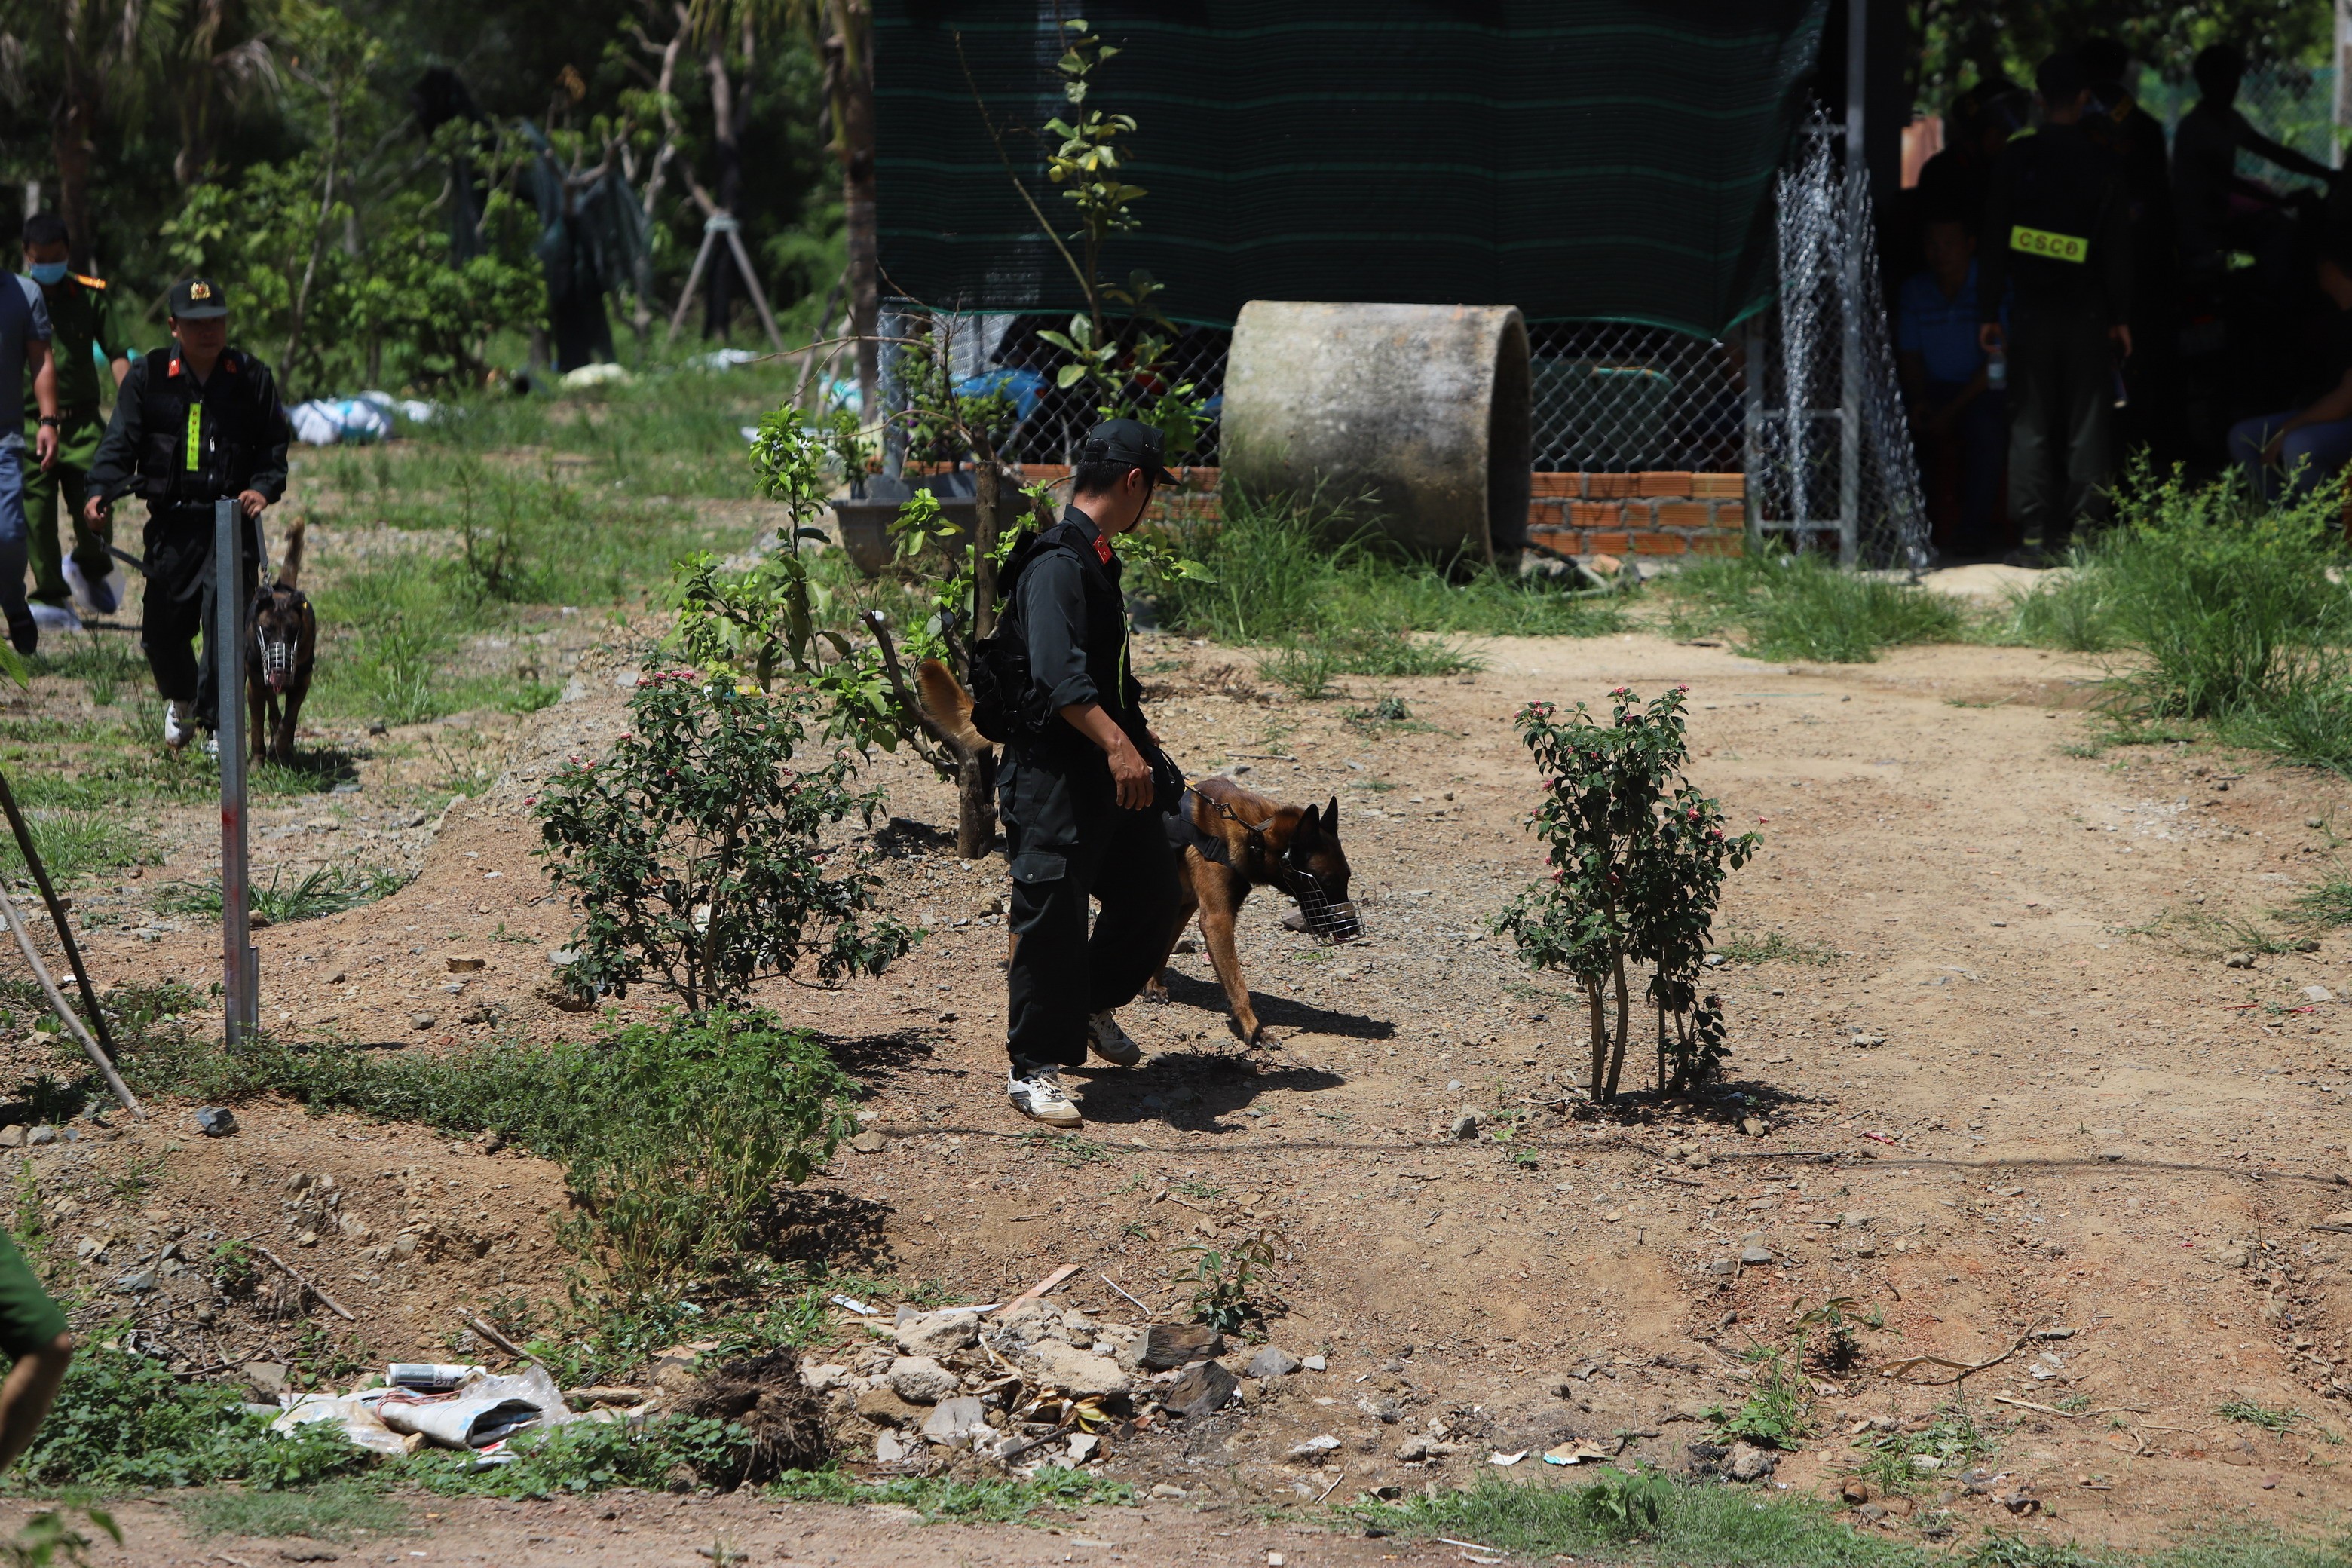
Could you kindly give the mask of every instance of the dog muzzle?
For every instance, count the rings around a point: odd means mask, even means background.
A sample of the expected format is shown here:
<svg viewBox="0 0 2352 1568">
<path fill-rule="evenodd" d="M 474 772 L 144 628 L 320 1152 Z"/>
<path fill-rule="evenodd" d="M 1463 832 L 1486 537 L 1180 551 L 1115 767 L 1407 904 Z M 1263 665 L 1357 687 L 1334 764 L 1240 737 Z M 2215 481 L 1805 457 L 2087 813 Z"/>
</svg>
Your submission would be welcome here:
<svg viewBox="0 0 2352 1568">
<path fill-rule="evenodd" d="M 274 693 L 283 693 L 290 679 L 294 659 L 294 646 L 289 642 L 264 641 L 259 648 L 261 671 L 268 688 Z"/>
<path fill-rule="evenodd" d="M 1285 889 L 1297 902 L 1307 933 L 1329 945 L 1360 940 L 1364 934 L 1356 904 L 1350 900 L 1334 900 L 1314 874 L 1293 868 L 1286 868 L 1283 879 Z"/>
</svg>

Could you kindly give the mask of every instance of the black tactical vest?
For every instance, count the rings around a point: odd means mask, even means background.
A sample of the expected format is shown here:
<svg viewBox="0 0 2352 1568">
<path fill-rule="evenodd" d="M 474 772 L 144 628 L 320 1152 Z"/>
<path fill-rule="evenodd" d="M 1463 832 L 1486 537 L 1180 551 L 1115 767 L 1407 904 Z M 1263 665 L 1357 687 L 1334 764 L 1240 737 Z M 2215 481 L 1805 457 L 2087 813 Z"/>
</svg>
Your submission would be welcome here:
<svg viewBox="0 0 2352 1568">
<path fill-rule="evenodd" d="M 200 390 L 173 349 L 152 355 L 142 403 L 142 447 L 138 458 L 141 494 L 152 503 L 196 504 L 233 496 L 249 487 L 256 468 L 276 444 L 269 414 L 275 401 L 268 369 L 238 350 L 225 350 L 215 363 L 209 390 Z"/>
</svg>

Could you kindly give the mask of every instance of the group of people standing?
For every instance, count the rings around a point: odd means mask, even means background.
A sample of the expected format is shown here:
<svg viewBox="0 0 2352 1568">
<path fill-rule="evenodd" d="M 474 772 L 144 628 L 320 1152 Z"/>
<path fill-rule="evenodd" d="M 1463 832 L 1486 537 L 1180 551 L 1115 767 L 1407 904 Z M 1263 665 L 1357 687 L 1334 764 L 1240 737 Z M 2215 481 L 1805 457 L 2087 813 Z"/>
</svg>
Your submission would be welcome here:
<svg viewBox="0 0 2352 1568">
<path fill-rule="evenodd" d="M 2268 496 L 2332 476 L 2352 455 L 2352 228 L 2319 200 L 2297 205 L 2236 172 L 2241 153 L 2335 188 L 2338 172 L 2259 135 L 2235 106 L 2246 62 L 2233 47 L 2209 47 L 2193 62 L 2200 97 L 2171 134 L 2123 86 L 2131 62 L 2120 43 L 2101 37 L 2042 60 L 2031 96 L 1995 81 L 1963 93 L 1948 121 L 1948 145 L 1923 167 L 1906 210 L 1922 268 L 1901 286 L 1895 313 L 1900 370 L 1945 557 L 2055 564 L 2083 526 L 2104 522 L 2119 468 L 2133 450 L 2198 466 L 2200 441 L 2189 412 L 2239 393 L 2199 388 L 2200 364 L 2225 328 L 2214 301 L 2233 272 L 2260 267 L 2284 295 L 2314 279 L 2331 323 L 2320 395 L 2283 412 L 2225 418 L 2227 456 Z"/>
<path fill-rule="evenodd" d="M 11 647 L 26 658 L 39 651 L 42 637 L 82 630 L 82 616 L 112 616 L 126 596 L 111 526 L 115 501 L 132 494 L 147 503 L 141 552 L 125 558 L 145 577 L 141 640 L 165 708 L 163 740 L 175 748 L 216 727 L 218 692 L 211 637 L 196 658 L 195 640 L 213 615 L 215 500 L 236 497 L 245 518 L 244 552 L 231 581 L 249 596 L 260 560 L 259 515 L 285 491 L 290 428 L 269 368 L 227 342 L 227 297 L 215 281 L 196 277 L 173 284 L 168 299 L 170 342 L 144 354 L 131 345 L 134 327 L 104 280 L 73 269 L 68 227 L 55 213 L 33 213 L 22 227 L 25 270 L 0 283 L 0 387 L 22 377 L 23 405 L 0 397 L 0 613 Z M 115 393 L 110 417 L 101 394 Z"/>
</svg>

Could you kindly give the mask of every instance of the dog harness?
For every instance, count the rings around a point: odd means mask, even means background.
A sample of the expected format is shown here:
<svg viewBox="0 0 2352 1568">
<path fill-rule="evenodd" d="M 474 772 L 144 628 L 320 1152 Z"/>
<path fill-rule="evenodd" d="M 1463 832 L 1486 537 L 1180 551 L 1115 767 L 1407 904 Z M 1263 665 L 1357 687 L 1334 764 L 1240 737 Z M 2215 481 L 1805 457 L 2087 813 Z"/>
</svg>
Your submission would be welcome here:
<svg viewBox="0 0 2352 1568">
<path fill-rule="evenodd" d="M 1197 849 L 1206 860 L 1231 867 L 1229 846 L 1223 837 L 1203 832 L 1194 820 L 1193 802 L 1202 799 L 1218 815 L 1244 829 L 1247 854 L 1255 864 L 1233 867 L 1252 881 L 1272 885 L 1297 901 L 1310 934 L 1326 942 L 1349 942 L 1362 937 L 1361 921 L 1352 900 L 1332 900 L 1318 877 L 1287 856 L 1274 853 L 1265 839 L 1267 824 L 1251 824 L 1223 803 L 1186 788 L 1165 824 L 1171 845 L 1180 854 L 1186 848 Z"/>
</svg>

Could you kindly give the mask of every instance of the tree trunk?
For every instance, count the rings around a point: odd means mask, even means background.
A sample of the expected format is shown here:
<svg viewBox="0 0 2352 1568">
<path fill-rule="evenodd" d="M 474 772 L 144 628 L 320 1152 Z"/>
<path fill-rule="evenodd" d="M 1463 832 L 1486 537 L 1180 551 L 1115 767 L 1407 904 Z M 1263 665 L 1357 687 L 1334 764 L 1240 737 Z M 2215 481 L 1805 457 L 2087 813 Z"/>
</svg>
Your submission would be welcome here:
<svg viewBox="0 0 2352 1568">
<path fill-rule="evenodd" d="M 996 566 L 992 556 L 999 532 L 1000 469 L 994 460 L 984 458 L 975 466 L 974 592 L 971 635 L 974 643 L 992 633 L 996 620 Z"/>
<path fill-rule="evenodd" d="M 68 230 L 69 252 L 78 268 L 94 269 L 94 234 L 88 196 L 94 154 L 91 134 L 96 117 L 95 103 L 68 97 L 58 108 L 52 127 L 52 153 L 58 174 L 58 211 Z"/>
<path fill-rule="evenodd" d="M 749 102 L 748 78 L 740 98 L 725 58 L 723 45 L 714 40 L 708 53 L 705 69 L 710 85 L 714 128 L 715 195 L 721 213 L 735 216 L 741 195 L 742 159 L 740 139 L 744 108 Z M 705 339 L 724 342 L 729 333 L 737 276 L 730 253 L 716 258 L 707 274 Z"/>
<path fill-rule="evenodd" d="M 1602 983 L 1597 980 L 1587 980 L 1585 985 L 1590 1013 L 1590 1032 L 1591 1056 L 1588 1080 L 1588 1097 L 1594 1104 L 1601 1103 L 1605 1099 L 1604 1089 L 1609 1047 L 1608 1029 L 1604 1010 Z"/>
<path fill-rule="evenodd" d="M 960 761 L 958 768 L 958 809 L 957 858 L 969 860 L 984 858 L 993 841 L 997 827 L 995 792 L 996 754 L 993 748 L 985 748 Z"/>
<path fill-rule="evenodd" d="M 1630 1031 L 1630 994 L 1622 951 L 1617 956 L 1613 982 L 1616 1008 L 1616 1037 L 1610 1064 L 1606 1099 L 1612 1100 L 1616 1096 Z"/>
</svg>

